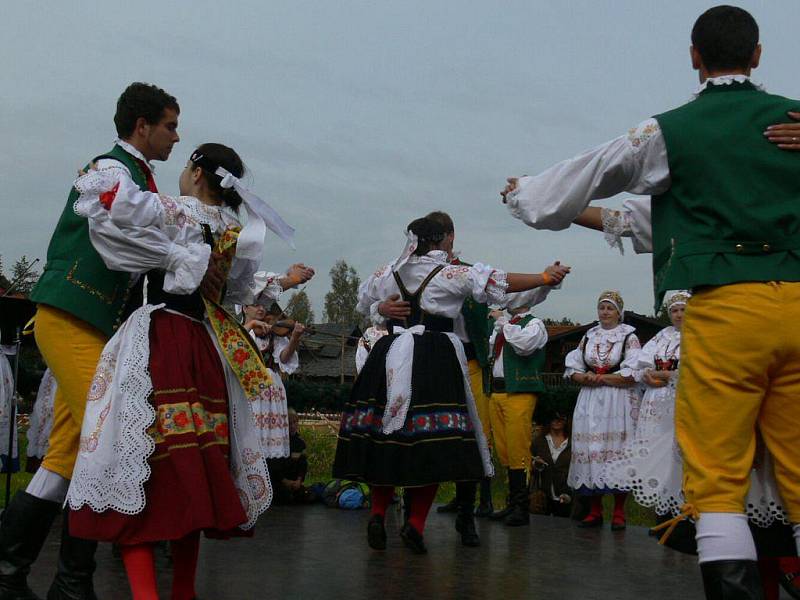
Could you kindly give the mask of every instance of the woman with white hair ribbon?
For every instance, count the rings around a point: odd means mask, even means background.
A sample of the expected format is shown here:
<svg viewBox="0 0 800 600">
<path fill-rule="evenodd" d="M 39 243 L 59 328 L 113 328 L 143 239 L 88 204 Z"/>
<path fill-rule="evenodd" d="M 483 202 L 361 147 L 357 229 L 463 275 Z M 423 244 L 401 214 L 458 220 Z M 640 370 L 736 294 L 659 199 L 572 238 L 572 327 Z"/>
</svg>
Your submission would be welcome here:
<svg viewBox="0 0 800 600">
<path fill-rule="evenodd" d="M 385 549 L 386 535 L 382 520 L 398 485 L 406 488 L 409 499 L 409 519 L 400 532 L 404 543 L 416 553 L 427 552 L 422 538 L 426 518 L 440 481 L 476 481 L 492 473 L 491 459 L 468 380 L 466 356 L 461 341 L 453 332 L 453 323 L 467 297 L 504 305 L 506 293 L 559 283 L 570 269 L 561 266 L 552 273 L 529 275 L 507 273 L 479 263 L 473 266 L 449 264 L 447 252 L 441 248 L 446 236 L 442 225 L 424 217 L 409 224 L 404 253 L 391 265 L 381 268 L 365 282 L 370 297 L 383 300 L 398 294 L 411 304 L 410 317 L 389 322 L 390 333 L 379 340 L 372 349 L 344 407 L 333 471 L 335 477 L 365 482 L 371 485 L 372 515 L 368 524 L 368 544 L 375 549 Z M 458 514 L 456 529 L 474 528 L 472 506 L 469 513 Z"/>
<path fill-rule="evenodd" d="M 633 437 L 640 400 L 631 369 L 625 365 L 639 352 L 640 344 L 633 327 L 623 323 L 624 305 L 622 297 L 617 291 L 609 290 L 599 296 L 597 306 L 599 324 L 588 330 L 575 350 L 566 356 L 564 378 L 570 379 L 581 386 L 573 418 L 572 442 L 573 446 L 568 482 L 579 494 L 591 496 L 591 509 L 589 515 L 580 523 L 580 527 L 598 527 L 602 525 L 602 495 L 610 493 L 614 495 L 614 509 L 611 530 L 623 530 L 626 525 L 624 505 L 627 494 L 623 491 L 607 485 L 603 477 L 603 470 L 606 464 L 619 456 L 626 441 Z"/>
</svg>

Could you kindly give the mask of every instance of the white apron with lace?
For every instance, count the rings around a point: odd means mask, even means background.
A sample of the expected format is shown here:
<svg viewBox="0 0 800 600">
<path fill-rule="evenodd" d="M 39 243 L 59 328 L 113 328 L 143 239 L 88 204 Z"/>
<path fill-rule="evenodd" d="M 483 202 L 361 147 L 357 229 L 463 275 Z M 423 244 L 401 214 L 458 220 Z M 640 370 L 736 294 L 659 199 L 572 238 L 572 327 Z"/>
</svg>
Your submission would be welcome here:
<svg viewBox="0 0 800 600">
<path fill-rule="evenodd" d="M 26 434 L 28 442 L 26 452 L 27 456 L 42 459 L 45 455 L 49 446 L 49 435 L 53 425 L 54 415 L 54 400 L 58 385 L 49 367 L 43 375 L 29 421 L 29 427 Z"/>
</svg>

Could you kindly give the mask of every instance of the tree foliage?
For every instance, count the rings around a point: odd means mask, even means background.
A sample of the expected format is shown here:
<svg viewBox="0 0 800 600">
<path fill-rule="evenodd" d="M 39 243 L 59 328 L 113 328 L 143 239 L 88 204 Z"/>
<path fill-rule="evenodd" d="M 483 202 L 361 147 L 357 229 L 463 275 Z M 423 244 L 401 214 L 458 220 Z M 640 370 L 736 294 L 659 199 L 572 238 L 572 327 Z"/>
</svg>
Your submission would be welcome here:
<svg viewBox="0 0 800 600">
<path fill-rule="evenodd" d="M 3 264 L 2 255 L 0 255 L 0 288 L 6 289 L 10 285 L 10 281 L 6 277 L 4 271 Z"/>
<path fill-rule="evenodd" d="M 559 320 L 558 319 L 546 318 L 542 320 L 546 326 L 572 326 L 579 325 L 566 317 Z"/>
<path fill-rule="evenodd" d="M 358 298 L 358 288 L 360 284 L 360 280 L 354 268 L 348 265 L 346 261 L 339 259 L 330 271 L 331 281 L 331 289 L 325 296 L 324 302 L 325 306 L 324 317 L 327 322 L 353 325 L 362 323 L 363 317 L 356 312 Z"/>
<path fill-rule="evenodd" d="M 301 290 L 292 295 L 287 305 L 288 309 L 287 313 L 288 317 L 304 324 L 309 324 L 314 322 L 315 317 L 310 300 L 305 291 Z"/>
<path fill-rule="evenodd" d="M 28 295 L 38 280 L 40 275 L 37 270 L 31 268 L 32 262 L 28 260 L 27 256 L 23 255 L 20 259 L 15 262 L 12 268 L 11 277 L 11 283 L 16 282 L 13 291 Z"/>
</svg>

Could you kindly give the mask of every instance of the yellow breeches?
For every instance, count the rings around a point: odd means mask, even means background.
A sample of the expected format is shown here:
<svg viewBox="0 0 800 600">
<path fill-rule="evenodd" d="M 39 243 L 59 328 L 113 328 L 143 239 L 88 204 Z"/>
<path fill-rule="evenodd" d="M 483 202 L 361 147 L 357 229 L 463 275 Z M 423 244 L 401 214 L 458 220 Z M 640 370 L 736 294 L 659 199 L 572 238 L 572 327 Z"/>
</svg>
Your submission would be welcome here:
<svg viewBox="0 0 800 600">
<path fill-rule="evenodd" d="M 490 403 L 490 399 L 488 395 L 484 393 L 483 382 L 483 370 L 476 359 L 468 361 L 468 372 L 470 381 L 470 385 L 476 404 L 478 415 L 481 421 L 483 431 L 488 443 L 491 444 Z"/>
<path fill-rule="evenodd" d="M 532 429 L 532 418 L 538 396 L 532 393 L 493 393 L 491 397 L 491 425 L 494 438 L 495 450 L 502 465 L 511 469 L 530 469 L 531 457 Z"/>
<path fill-rule="evenodd" d="M 35 339 L 43 358 L 55 377 L 58 386 L 54 402 L 54 420 L 49 439 L 49 448 L 42 464 L 44 468 L 70 480 L 78 451 L 80 434 L 87 397 L 98 361 L 108 339 L 100 331 L 68 313 L 46 305 L 39 305 L 34 326 Z"/>
<path fill-rule="evenodd" d="M 784 505 L 792 522 L 800 522 L 800 283 L 742 283 L 700 290 L 688 303 L 682 334 L 680 376 L 676 402 L 676 435 L 684 456 L 684 489 L 687 499 L 700 512 L 743 513 L 755 451 L 757 427 L 774 459 L 775 474 Z"/>
</svg>

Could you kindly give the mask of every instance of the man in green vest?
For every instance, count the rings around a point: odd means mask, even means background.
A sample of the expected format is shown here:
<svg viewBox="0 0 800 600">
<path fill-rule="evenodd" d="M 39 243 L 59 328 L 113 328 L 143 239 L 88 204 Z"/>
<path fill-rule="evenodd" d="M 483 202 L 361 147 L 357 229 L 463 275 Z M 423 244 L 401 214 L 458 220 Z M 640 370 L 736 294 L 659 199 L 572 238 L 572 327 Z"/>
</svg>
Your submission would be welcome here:
<svg viewBox="0 0 800 600">
<path fill-rule="evenodd" d="M 79 446 L 84 411 L 87 400 L 100 397 L 107 381 L 95 377 L 95 369 L 105 344 L 124 319 L 133 288 L 130 274 L 109 270 L 91 244 L 87 220 L 77 216 L 72 208 L 79 194 L 72 188 L 49 244 L 44 271 L 30 297 L 38 304 L 35 325 L 35 339 L 44 359 L 58 383 L 48 453 L 25 491 L 19 491 L 4 512 L 0 526 L 0 600 L 33 600 L 37 598 L 27 585 L 27 576 L 42 547 L 53 521 L 63 506 Z M 179 137 L 177 133 L 179 107 L 175 98 L 153 85 L 133 83 L 120 95 L 114 119 L 119 138 L 112 149 L 92 160 L 98 169 L 119 169 L 125 171 L 142 190 L 156 191 L 151 160 L 166 160 Z M 48 600 L 91 600 L 96 598 L 92 583 L 96 543 L 71 537 L 68 530 L 68 517 L 65 512 L 57 574 L 47 594 Z"/>
<path fill-rule="evenodd" d="M 688 306 L 684 323 L 680 380 L 676 403 L 676 434 L 684 456 L 686 511 L 697 519 L 697 546 L 707 598 L 761 598 L 755 548 L 743 508 L 758 432 L 775 458 L 775 477 L 800 550 L 800 403 L 800 201 L 800 155 L 782 151 L 796 149 L 797 138 L 776 139 L 772 125 L 799 111 L 800 102 L 767 93 L 749 78 L 761 59 L 758 27 L 750 14 L 736 7 L 718 6 L 700 15 L 692 31 L 691 61 L 701 80 L 693 102 L 645 121 L 625 135 L 556 166 L 535 177 L 511 178 L 502 194 L 514 216 L 539 229 L 564 229 L 594 200 L 625 191 L 652 195 L 653 270 L 657 303 L 667 289 L 690 288 L 696 292 Z"/>
<path fill-rule="evenodd" d="M 532 307 L 543 300 L 550 288 L 545 288 L 509 295 L 506 311 L 491 311 L 492 334 L 489 340 L 491 357 L 491 398 L 490 405 L 491 427 L 494 438 L 494 447 L 501 465 L 507 468 L 509 486 L 508 503 L 506 508 L 492 515 L 492 520 L 501 520 L 508 526 L 529 525 L 529 509 L 527 476 L 532 460 L 531 450 L 533 427 L 533 417 L 538 395 L 545 390 L 541 375 L 545 359 L 545 346 L 549 338 L 544 323 L 533 315 Z"/>
</svg>

